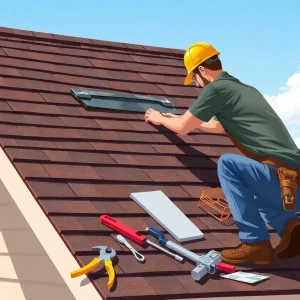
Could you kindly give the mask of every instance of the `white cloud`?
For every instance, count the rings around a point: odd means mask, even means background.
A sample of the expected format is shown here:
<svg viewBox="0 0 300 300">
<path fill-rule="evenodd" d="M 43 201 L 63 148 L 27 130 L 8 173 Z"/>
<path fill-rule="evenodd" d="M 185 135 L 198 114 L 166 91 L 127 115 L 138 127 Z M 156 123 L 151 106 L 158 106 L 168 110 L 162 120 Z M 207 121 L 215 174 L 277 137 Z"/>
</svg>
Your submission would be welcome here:
<svg viewBox="0 0 300 300">
<path fill-rule="evenodd" d="M 266 99 L 282 120 L 291 134 L 295 141 L 298 147 L 300 148 L 300 67 L 299 71 L 289 77 L 284 87 L 279 88 L 280 92 L 276 95 L 265 95 Z"/>
</svg>

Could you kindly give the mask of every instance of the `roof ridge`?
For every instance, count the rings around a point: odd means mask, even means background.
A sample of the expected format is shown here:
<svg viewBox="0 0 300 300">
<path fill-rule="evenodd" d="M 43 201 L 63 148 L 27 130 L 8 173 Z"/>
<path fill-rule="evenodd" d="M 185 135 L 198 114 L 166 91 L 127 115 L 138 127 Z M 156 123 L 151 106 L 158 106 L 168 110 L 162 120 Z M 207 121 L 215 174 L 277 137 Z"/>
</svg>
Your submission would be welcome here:
<svg viewBox="0 0 300 300">
<path fill-rule="evenodd" d="M 10 36 L 4 36 L 0 34 L 0 43 L 8 41 L 17 45 L 2 45 L 2 48 L 12 49 L 31 52 L 51 54 L 55 55 L 64 56 L 81 57 L 101 60 L 116 61 L 121 61 L 141 64 L 146 65 L 153 65 L 153 62 L 149 61 L 130 60 L 130 61 L 124 60 L 120 58 L 115 58 L 110 56 L 110 54 L 117 54 L 126 55 L 132 57 L 146 58 L 164 60 L 170 60 L 178 62 L 183 61 L 177 57 L 171 57 L 170 55 L 166 54 L 143 52 L 138 53 L 136 52 L 127 51 L 123 49 L 109 48 L 103 48 L 100 46 L 93 47 L 93 45 L 89 46 L 75 45 L 60 45 L 61 49 L 71 50 L 93 51 L 97 50 L 100 55 L 98 56 L 94 56 L 80 55 L 75 52 L 71 54 L 64 52 L 57 52 L 52 50 L 53 48 L 57 48 L 57 45 L 49 42 L 44 42 L 37 40 L 33 40 L 27 41 L 14 38 Z M 175 63 L 171 67 L 178 68 L 182 68 L 181 64 L 179 65 Z M 163 65 L 160 61 L 156 65 L 170 66 L 169 62 Z M 106 58 L 100 57 L 101 53 L 106 54 Z M 20 47 L 21 41 L 25 46 Z M 40 48 L 42 47 L 47 48 L 47 49 Z M 35 46 L 32 49 L 31 46 Z"/>
<path fill-rule="evenodd" d="M 76 37 L 58 34 L 50 33 L 46 33 L 27 30 L 15 29 L 17 28 L 0 27 L 0 36 L 13 37 L 29 40 L 42 41 L 47 41 L 54 42 L 58 44 L 79 46 L 81 45 L 106 48 L 117 50 L 124 50 L 129 52 L 133 50 L 137 52 L 153 54 L 162 54 L 175 57 L 176 58 L 183 56 L 184 50 L 180 49 L 174 49 L 156 46 L 145 45 L 133 44 L 122 42 L 117 42 L 86 38 L 80 37 Z"/>
</svg>

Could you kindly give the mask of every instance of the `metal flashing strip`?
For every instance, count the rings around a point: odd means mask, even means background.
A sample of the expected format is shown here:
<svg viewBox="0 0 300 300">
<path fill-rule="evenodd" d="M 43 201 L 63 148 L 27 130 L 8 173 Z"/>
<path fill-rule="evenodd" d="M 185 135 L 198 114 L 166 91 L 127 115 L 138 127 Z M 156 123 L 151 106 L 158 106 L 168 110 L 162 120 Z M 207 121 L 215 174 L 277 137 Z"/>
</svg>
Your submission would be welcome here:
<svg viewBox="0 0 300 300">
<path fill-rule="evenodd" d="M 124 111 L 141 112 L 146 112 L 150 108 L 154 109 L 162 113 L 171 113 L 179 115 L 181 114 L 178 111 L 174 106 L 172 102 L 165 98 L 154 97 L 130 94 L 116 93 L 111 93 L 88 90 L 74 89 L 69 90 L 73 96 L 87 109 L 108 109 Z"/>
</svg>

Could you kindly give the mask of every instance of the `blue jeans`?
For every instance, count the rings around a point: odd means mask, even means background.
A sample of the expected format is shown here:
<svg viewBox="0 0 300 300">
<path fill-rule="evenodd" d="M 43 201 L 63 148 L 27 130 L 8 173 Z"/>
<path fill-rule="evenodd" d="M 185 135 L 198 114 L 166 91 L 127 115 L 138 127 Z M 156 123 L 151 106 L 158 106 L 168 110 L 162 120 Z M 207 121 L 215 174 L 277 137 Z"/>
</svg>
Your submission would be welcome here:
<svg viewBox="0 0 300 300">
<path fill-rule="evenodd" d="M 221 186 L 229 205 L 236 224 L 240 231 L 239 236 L 240 240 L 245 243 L 254 243 L 270 239 L 266 224 L 273 228 L 281 238 L 285 226 L 289 220 L 298 218 L 296 212 L 300 212 L 300 188 L 298 185 L 297 192 L 296 208 L 295 212 L 284 211 L 281 195 L 280 185 L 279 181 L 266 164 L 261 163 L 249 158 L 234 154 L 224 154 L 219 158 L 218 165 L 218 174 Z M 275 170 L 277 173 L 277 168 L 273 167 Z"/>
</svg>

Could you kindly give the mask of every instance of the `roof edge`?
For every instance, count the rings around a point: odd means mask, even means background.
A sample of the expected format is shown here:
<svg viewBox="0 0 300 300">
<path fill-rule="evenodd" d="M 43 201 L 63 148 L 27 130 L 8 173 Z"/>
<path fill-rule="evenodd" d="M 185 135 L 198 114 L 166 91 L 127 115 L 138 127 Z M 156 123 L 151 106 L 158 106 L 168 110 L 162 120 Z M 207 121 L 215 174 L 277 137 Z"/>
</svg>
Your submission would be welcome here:
<svg viewBox="0 0 300 300">
<path fill-rule="evenodd" d="M 81 267 L 76 259 L 50 221 L 29 189 L 27 185 L 23 180 L 3 149 L 0 146 L 0 160 L 1 164 L 0 177 L 2 182 L 18 208 L 20 211 L 47 254 L 63 280 L 76 300 L 82 300 L 88 299 L 93 300 L 101 300 L 103 299 L 87 276 L 84 280 L 89 284 L 81 286 L 82 277 L 74 278 L 70 278 L 70 271 L 79 269 Z"/>
<path fill-rule="evenodd" d="M 0 36 L 11 37 L 30 40 L 33 41 L 54 42 L 58 44 L 76 46 L 82 46 L 80 45 L 88 46 L 96 48 L 105 48 L 125 51 L 129 52 L 133 50 L 136 52 L 154 54 L 161 54 L 171 56 L 178 58 L 183 58 L 184 50 L 178 49 L 165 48 L 157 46 L 145 45 L 133 44 L 122 42 L 118 42 L 108 41 L 78 37 L 68 36 L 59 34 L 38 32 L 34 31 L 12 28 L 4 27 L 0 27 Z"/>
</svg>

